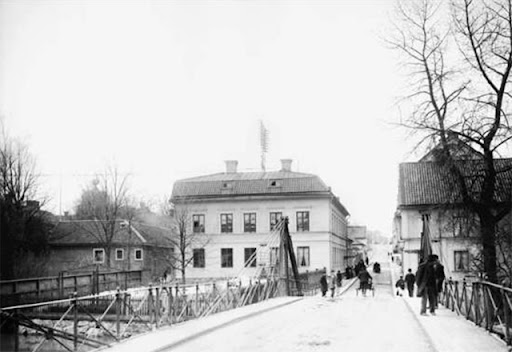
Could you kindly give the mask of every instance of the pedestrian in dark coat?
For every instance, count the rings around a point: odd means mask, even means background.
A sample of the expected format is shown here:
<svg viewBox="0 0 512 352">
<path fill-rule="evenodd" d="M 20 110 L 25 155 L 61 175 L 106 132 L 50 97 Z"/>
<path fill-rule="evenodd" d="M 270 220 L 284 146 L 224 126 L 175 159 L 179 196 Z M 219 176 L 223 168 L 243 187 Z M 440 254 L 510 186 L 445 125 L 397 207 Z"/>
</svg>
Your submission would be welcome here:
<svg viewBox="0 0 512 352">
<path fill-rule="evenodd" d="M 365 294 L 366 296 L 366 288 L 367 290 L 370 286 L 370 283 L 372 279 L 372 277 L 368 271 L 363 267 L 359 273 L 358 277 L 360 282 L 360 288 L 362 291 L 364 296 Z"/>
<path fill-rule="evenodd" d="M 434 268 L 436 279 L 436 299 L 435 297 L 436 309 L 438 304 L 438 299 L 439 293 L 442 293 L 443 283 L 445 279 L 444 266 L 440 263 L 438 255 L 434 255 L 435 259 L 434 264 Z"/>
<path fill-rule="evenodd" d="M 429 303 L 429 307 L 431 315 L 435 315 L 436 302 L 437 294 L 437 290 L 436 275 L 434 265 L 436 259 L 434 255 L 429 255 L 426 261 L 422 262 L 419 266 L 416 275 L 417 292 L 417 296 L 422 298 L 421 302 L 420 315 L 426 315 L 427 299 Z"/>
<path fill-rule="evenodd" d="M 409 267 L 408 272 L 405 277 L 405 280 L 409 295 L 409 297 L 413 297 L 414 293 L 414 285 L 416 277 L 415 276 L 412 272 L 412 269 L 410 268 Z"/>
<path fill-rule="evenodd" d="M 336 287 L 336 283 L 337 279 L 335 274 L 333 269 L 331 272 L 330 278 L 330 282 L 331 298 L 333 298 L 335 293 Z"/>
<path fill-rule="evenodd" d="M 327 275 L 323 274 L 320 279 L 320 286 L 322 294 L 322 298 L 323 297 L 325 296 L 328 289 L 328 285 L 326 276 Z"/>
<path fill-rule="evenodd" d="M 403 295 L 403 291 L 405 288 L 405 282 L 402 275 L 401 277 L 400 275 L 399 281 L 398 279 L 395 285 L 395 286 L 397 289 L 396 294 L 397 296 L 401 296 Z"/>
<path fill-rule="evenodd" d="M 337 294 L 339 294 L 340 288 L 341 290 L 342 282 L 342 276 L 343 276 L 340 270 L 338 270 L 336 274 L 336 280 L 337 292 L 338 290 Z"/>
</svg>

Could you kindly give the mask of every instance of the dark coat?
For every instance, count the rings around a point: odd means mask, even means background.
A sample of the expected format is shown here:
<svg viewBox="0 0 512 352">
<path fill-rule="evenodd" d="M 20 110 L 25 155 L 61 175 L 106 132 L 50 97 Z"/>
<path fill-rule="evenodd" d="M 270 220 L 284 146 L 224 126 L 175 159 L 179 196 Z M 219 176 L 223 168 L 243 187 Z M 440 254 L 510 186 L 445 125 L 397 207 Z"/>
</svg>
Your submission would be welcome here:
<svg viewBox="0 0 512 352">
<path fill-rule="evenodd" d="M 398 279 L 395 285 L 396 288 L 399 288 L 403 290 L 405 287 L 405 283 L 403 279 L 399 279 L 399 281 Z"/>
<path fill-rule="evenodd" d="M 416 283 L 418 287 L 417 292 L 417 296 L 420 297 L 422 296 L 427 288 L 434 290 L 437 290 L 436 278 L 434 266 L 434 261 L 427 261 L 420 264 L 416 273 Z"/>
<path fill-rule="evenodd" d="M 414 274 L 412 273 L 407 273 L 405 277 L 405 281 L 407 285 L 408 288 L 410 288 L 414 287 L 414 285 L 416 278 Z"/>
<path fill-rule="evenodd" d="M 365 283 L 369 282 L 372 278 L 368 271 L 364 270 L 359 273 L 358 277 L 360 281 L 360 282 Z"/>
<path fill-rule="evenodd" d="M 325 275 L 322 275 L 321 279 L 320 277 L 320 282 L 321 290 L 322 292 L 326 292 L 328 290 L 328 286 L 327 279 Z"/>
<path fill-rule="evenodd" d="M 434 268 L 436 280 L 436 284 L 437 292 L 442 292 L 443 283 L 445 279 L 444 266 L 438 261 L 437 260 L 434 264 Z"/>
</svg>

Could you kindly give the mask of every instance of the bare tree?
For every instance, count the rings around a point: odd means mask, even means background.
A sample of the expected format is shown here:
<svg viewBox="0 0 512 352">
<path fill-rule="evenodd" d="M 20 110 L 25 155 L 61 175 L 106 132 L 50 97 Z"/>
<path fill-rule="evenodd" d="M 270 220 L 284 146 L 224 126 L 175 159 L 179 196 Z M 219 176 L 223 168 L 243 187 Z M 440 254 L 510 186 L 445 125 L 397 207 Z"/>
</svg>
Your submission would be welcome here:
<svg viewBox="0 0 512 352">
<path fill-rule="evenodd" d="M 104 173 L 98 175 L 89 187 L 83 190 L 81 197 L 77 204 L 75 213 L 78 220 L 91 220 L 86 222 L 77 221 L 76 226 L 87 233 L 94 238 L 97 242 L 105 251 L 106 262 L 108 267 L 112 266 L 110 256 L 114 238 L 118 230 L 119 221 L 124 220 L 131 221 L 135 214 L 135 210 L 131 203 L 128 193 L 128 175 L 122 175 L 116 167 L 108 166 Z"/>
<path fill-rule="evenodd" d="M 49 229 L 51 225 L 48 214 L 41 210 L 46 200 L 39 195 L 39 177 L 36 171 L 35 161 L 27 146 L 18 140 L 11 138 L 8 134 L 2 120 L 0 120 L 0 239 L 1 257 L 0 276 L 3 280 L 40 274 L 39 269 L 44 269 L 42 263 L 47 246 Z M 32 263 L 38 260 L 40 265 L 26 265 L 30 261 Z"/>
<path fill-rule="evenodd" d="M 512 0 L 456 0 L 451 2 L 451 17 L 446 14 L 445 2 L 439 1 L 420 0 L 415 2 L 399 3 L 397 9 L 396 35 L 389 42 L 393 48 L 405 55 L 413 85 L 413 94 L 409 95 L 407 101 L 413 103 L 414 109 L 402 125 L 421 136 L 420 143 L 429 142 L 433 145 L 439 143 L 442 147 L 436 155 L 436 160 L 447 173 L 447 180 L 453 183 L 453 201 L 470 210 L 478 216 L 479 233 L 481 240 L 484 271 L 492 282 L 497 282 L 496 230 L 500 221 L 511 210 L 509 182 L 499 182 L 501 174 L 508 177 L 511 165 L 505 160 L 499 160 L 501 151 L 512 137 L 509 121 L 510 73 L 512 66 Z M 478 152 L 473 155 L 473 161 L 460 162 L 459 145 L 453 142 L 453 136 Z"/>
<path fill-rule="evenodd" d="M 194 249 L 204 249 L 210 240 L 209 236 L 205 234 L 204 224 L 194 223 L 193 215 L 190 207 L 191 203 L 185 200 L 176 205 L 166 201 L 162 207 L 163 213 L 173 219 L 174 227 L 174 232 L 173 241 L 175 250 L 172 264 L 173 268 L 180 271 L 182 282 L 186 284 L 186 268 L 194 261 Z"/>
</svg>

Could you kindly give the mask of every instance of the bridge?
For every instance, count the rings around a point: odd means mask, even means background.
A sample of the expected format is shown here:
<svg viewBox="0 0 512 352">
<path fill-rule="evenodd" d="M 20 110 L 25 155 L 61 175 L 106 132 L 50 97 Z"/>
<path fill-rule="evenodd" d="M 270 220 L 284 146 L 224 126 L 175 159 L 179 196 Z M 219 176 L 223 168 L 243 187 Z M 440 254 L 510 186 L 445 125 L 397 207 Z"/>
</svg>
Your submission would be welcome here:
<svg viewBox="0 0 512 352">
<path fill-rule="evenodd" d="M 383 265 L 382 273 L 373 275 L 376 282 L 374 295 L 363 296 L 356 291 L 357 284 L 355 280 L 345 280 L 342 293 L 332 298 L 318 295 L 305 297 L 280 297 L 251 306 L 221 313 L 203 320 L 196 320 L 131 339 L 105 350 L 110 352 L 129 351 L 248 351 L 414 351 L 422 352 L 467 351 L 509 351 L 506 342 L 497 335 L 474 323 L 450 307 L 440 306 L 436 316 L 419 316 L 420 299 L 396 296 L 392 283 L 399 268 L 390 263 Z"/>
<path fill-rule="evenodd" d="M 1 325 L 15 328 L 10 335 L 2 334 L 0 351 L 203 351 L 274 351 L 332 351 L 336 350 L 353 351 L 508 351 L 512 341 L 511 334 L 512 290 L 486 282 L 460 283 L 448 280 L 440 299 L 440 307 L 436 316 L 419 316 L 420 299 L 396 295 L 393 285 L 401 268 L 387 261 L 387 252 L 376 253 L 373 259 L 382 263 L 382 272 L 374 275 L 374 289 L 365 295 L 358 291 L 358 279 L 345 279 L 342 288 L 335 297 L 322 297 L 319 293 L 318 281 L 322 272 L 300 274 L 284 269 L 287 274 L 278 276 L 267 275 L 244 282 L 240 279 L 191 285 L 181 285 L 168 283 L 124 290 L 119 289 L 86 296 L 79 296 L 47 302 L 26 303 L 0 308 Z M 282 253 L 286 253 L 293 246 L 285 240 Z M 288 258 L 282 257 L 279 263 L 286 263 Z"/>
</svg>

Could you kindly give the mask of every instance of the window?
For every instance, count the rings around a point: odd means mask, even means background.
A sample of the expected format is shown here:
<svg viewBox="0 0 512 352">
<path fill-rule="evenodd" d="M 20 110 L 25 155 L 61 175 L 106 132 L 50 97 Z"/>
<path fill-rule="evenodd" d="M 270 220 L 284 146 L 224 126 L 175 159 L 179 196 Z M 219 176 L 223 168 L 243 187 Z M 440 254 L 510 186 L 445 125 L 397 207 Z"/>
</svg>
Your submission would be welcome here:
<svg viewBox="0 0 512 352">
<path fill-rule="evenodd" d="M 467 251 L 454 251 L 454 255 L 455 265 L 454 270 L 457 271 L 469 271 L 469 252 Z"/>
<path fill-rule="evenodd" d="M 270 230 L 273 231 L 278 223 L 282 217 L 282 212 L 271 212 L 270 215 Z"/>
<path fill-rule="evenodd" d="M 201 249 L 193 249 L 193 267 L 196 268 L 204 268 L 205 266 L 205 251 L 202 247 Z"/>
<path fill-rule="evenodd" d="M 231 214 L 221 214 L 221 233 L 232 233 L 233 231 L 233 215 Z"/>
<path fill-rule="evenodd" d="M 270 250 L 270 265 L 273 266 L 277 266 L 279 258 L 279 247 L 271 247 Z"/>
<path fill-rule="evenodd" d="M 95 248 L 97 249 L 93 249 L 93 262 L 96 264 L 100 264 L 104 263 L 105 256 L 105 252 L 104 249 L 100 248 L 102 249 Z"/>
<path fill-rule="evenodd" d="M 297 247 L 297 257 L 298 265 L 301 267 L 308 267 L 310 264 L 310 248 L 308 247 Z"/>
<path fill-rule="evenodd" d="M 233 267 L 233 249 L 231 248 L 221 248 L 221 266 L 222 268 Z"/>
<path fill-rule="evenodd" d="M 122 249 L 116 249 L 115 254 L 115 259 L 121 261 L 119 260 L 124 260 L 124 250 Z"/>
<path fill-rule="evenodd" d="M 193 224 L 193 233 L 204 233 L 205 231 L 205 225 L 204 227 L 205 221 L 205 216 L 202 214 L 195 214 L 192 216 Z"/>
<path fill-rule="evenodd" d="M 144 260 L 143 259 L 143 253 L 142 249 L 135 249 L 135 260 L 140 261 Z"/>
<path fill-rule="evenodd" d="M 281 187 L 281 180 L 277 180 L 273 179 L 275 180 L 270 180 L 269 185 L 271 188 L 280 187 Z"/>
<path fill-rule="evenodd" d="M 244 216 L 244 232 L 256 232 L 256 213 L 245 213 Z"/>
<path fill-rule="evenodd" d="M 244 251 L 244 266 L 247 267 L 255 267 L 257 266 L 256 249 L 257 248 L 245 248 Z"/>
<path fill-rule="evenodd" d="M 297 230 L 298 232 L 303 231 L 309 231 L 309 212 L 307 211 L 303 211 L 301 212 L 297 212 Z"/>
</svg>

